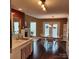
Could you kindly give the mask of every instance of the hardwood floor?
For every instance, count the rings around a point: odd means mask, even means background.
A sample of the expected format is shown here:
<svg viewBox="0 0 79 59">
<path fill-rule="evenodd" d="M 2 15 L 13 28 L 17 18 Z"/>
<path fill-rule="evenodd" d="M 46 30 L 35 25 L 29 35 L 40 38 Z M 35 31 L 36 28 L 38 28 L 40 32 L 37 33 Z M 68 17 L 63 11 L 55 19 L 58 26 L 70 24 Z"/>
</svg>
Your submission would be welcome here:
<svg viewBox="0 0 79 59">
<path fill-rule="evenodd" d="M 40 41 L 34 40 L 33 45 L 33 53 L 27 58 L 30 59 L 68 59 L 66 54 L 65 51 L 62 55 L 61 52 L 61 50 L 60 52 L 58 48 L 57 45 L 53 46 L 53 45 L 55 45 L 50 43 L 49 46 L 47 40 L 43 41 L 45 42 L 43 43 Z M 52 49 L 55 48 L 57 50 Z M 57 43 L 57 42 L 56 41 L 56 43 Z M 46 44 L 47 44 L 47 45 L 46 46 Z M 63 56 L 63 54 L 64 54 L 64 55 Z"/>
</svg>

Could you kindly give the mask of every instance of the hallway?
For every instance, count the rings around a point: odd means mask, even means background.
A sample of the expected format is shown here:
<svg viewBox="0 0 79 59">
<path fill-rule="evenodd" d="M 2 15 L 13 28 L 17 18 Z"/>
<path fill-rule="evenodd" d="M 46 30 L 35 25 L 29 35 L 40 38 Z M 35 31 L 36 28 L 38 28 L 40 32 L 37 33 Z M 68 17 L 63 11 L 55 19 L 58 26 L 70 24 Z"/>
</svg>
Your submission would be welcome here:
<svg viewBox="0 0 79 59">
<path fill-rule="evenodd" d="M 58 45 L 56 44 L 59 44 L 55 41 L 52 42 L 54 43 L 49 43 L 45 38 L 44 43 L 42 43 L 39 39 L 38 41 L 36 40 L 33 41 L 33 53 L 27 58 L 30 59 L 68 59 L 66 55 L 64 56 L 60 55 L 60 53 L 58 49 Z"/>
</svg>

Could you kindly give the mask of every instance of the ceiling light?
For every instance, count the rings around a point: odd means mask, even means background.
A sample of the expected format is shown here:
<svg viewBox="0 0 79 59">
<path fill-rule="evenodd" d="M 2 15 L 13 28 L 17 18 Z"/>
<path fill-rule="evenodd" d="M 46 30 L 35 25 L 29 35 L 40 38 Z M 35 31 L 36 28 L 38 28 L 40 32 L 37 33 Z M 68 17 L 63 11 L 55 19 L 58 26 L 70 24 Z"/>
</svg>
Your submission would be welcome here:
<svg viewBox="0 0 79 59">
<path fill-rule="evenodd" d="M 39 0 L 38 4 L 40 5 L 44 12 L 45 10 L 46 12 L 45 4 L 46 0 Z"/>
<path fill-rule="evenodd" d="M 39 1 L 38 4 L 41 5 L 42 3 L 42 1 Z"/>
<path fill-rule="evenodd" d="M 41 6 L 43 8 L 45 8 L 43 3 Z"/>
<path fill-rule="evenodd" d="M 17 9 L 20 11 L 22 11 L 22 8 Z"/>
<path fill-rule="evenodd" d="M 46 8 L 44 6 L 43 11 L 46 11 Z"/>
<path fill-rule="evenodd" d="M 45 5 L 43 3 L 41 6 L 44 12 L 45 11 L 46 11 Z"/>
</svg>

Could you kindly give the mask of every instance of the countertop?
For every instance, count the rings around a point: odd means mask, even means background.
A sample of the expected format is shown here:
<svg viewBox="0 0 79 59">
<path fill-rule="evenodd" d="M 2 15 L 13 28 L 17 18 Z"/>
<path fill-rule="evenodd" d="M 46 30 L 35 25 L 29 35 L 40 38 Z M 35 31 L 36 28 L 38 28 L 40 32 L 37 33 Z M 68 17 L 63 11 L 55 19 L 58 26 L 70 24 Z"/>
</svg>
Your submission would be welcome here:
<svg viewBox="0 0 79 59">
<path fill-rule="evenodd" d="M 32 41 L 32 38 L 27 38 L 29 39 L 23 39 L 15 40 L 17 39 L 12 39 L 12 50 L 22 45 L 23 44 L 27 43 L 28 42 Z"/>
</svg>

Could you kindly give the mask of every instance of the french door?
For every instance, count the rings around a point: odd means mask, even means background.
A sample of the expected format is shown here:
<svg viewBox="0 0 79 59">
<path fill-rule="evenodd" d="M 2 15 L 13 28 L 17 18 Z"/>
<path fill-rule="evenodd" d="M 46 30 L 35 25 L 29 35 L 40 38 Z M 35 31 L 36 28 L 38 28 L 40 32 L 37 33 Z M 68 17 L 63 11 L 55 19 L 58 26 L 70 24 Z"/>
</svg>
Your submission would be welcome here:
<svg viewBox="0 0 79 59">
<path fill-rule="evenodd" d="M 59 30 L 60 32 L 59 27 L 59 23 L 57 22 L 44 22 L 44 36 L 46 37 L 50 37 L 48 36 L 56 38 L 59 37 Z"/>
<path fill-rule="evenodd" d="M 58 51 L 59 44 L 58 46 L 59 42 L 58 39 L 55 39 L 59 37 L 59 30 L 60 32 L 59 26 L 59 22 L 44 22 L 44 36 L 47 37 L 53 37 L 51 45 L 48 41 L 48 39 L 45 39 L 44 46 L 47 52 L 48 49 L 49 51 L 49 47 L 52 47 L 52 52 L 54 53 Z"/>
</svg>

